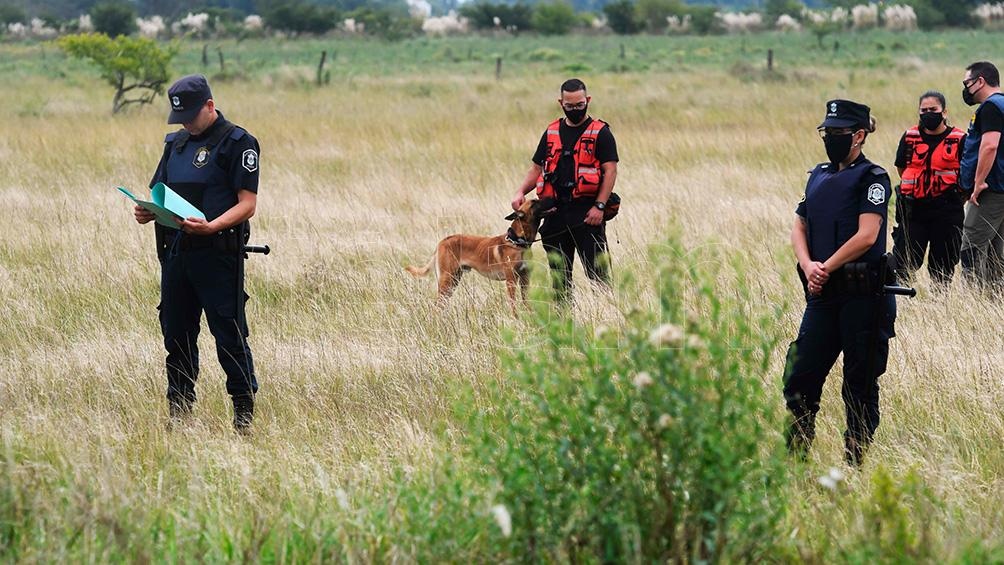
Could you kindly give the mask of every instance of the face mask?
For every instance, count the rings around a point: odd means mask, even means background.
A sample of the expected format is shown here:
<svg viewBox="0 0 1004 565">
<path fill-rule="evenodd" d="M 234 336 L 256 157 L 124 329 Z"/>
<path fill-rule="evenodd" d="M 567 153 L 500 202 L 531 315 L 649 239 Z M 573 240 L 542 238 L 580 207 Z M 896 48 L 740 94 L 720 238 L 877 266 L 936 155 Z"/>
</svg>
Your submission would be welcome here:
<svg viewBox="0 0 1004 565">
<path fill-rule="evenodd" d="M 841 135 L 827 135 L 823 142 L 830 162 L 836 165 L 844 161 L 849 155 L 851 148 L 853 134 L 845 134 Z"/>
<path fill-rule="evenodd" d="M 936 113 L 933 112 L 927 113 L 920 114 L 920 125 L 925 129 L 931 131 L 935 130 L 940 127 L 944 120 L 943 113 L 939 112 Z"/>
<path fill-rule="evenodd" d="M 577 124 L 581 122 L 585 117 L 588 110 L 588 106 L 580 110 L 580 109 L 569 110 L 565 109 L 564 113 L 568 120 L 572 124 Z"/>
<path fill-rule="evenodd" d="M 962 92 L 962 96 L 963 100 L 967 105 L 972 106 L 977 103 L 974 97 L 974 93 L 969 92 L 969 89 L 964 87 Z"/>
</svg>

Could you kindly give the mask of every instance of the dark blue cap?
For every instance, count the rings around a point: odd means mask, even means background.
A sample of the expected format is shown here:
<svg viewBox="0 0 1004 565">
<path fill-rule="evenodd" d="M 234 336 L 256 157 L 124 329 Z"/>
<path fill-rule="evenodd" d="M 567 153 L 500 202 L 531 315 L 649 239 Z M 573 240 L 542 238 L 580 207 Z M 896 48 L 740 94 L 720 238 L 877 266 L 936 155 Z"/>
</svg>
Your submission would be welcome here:
<svg viewBox="0 0 1004 565">
<path fill-rule="evenodd" d="M 167 119 L 167 124 L 183 124 L 193 120 L 207 101 L 213 97 L 205 75 L 189 75 L 179 79 L 168 89 L 168 98 L 171 105 L 171 111 Z"/>
<path fill-rule="evenodd" d="M 837 99 L 827 102 L 825 120 L 818 126 L 821 128 L 847 128 L 854 127 L 868 129 L 870 126 L 870 109 L 868 106 L 847 100 Z"/>
</svg>

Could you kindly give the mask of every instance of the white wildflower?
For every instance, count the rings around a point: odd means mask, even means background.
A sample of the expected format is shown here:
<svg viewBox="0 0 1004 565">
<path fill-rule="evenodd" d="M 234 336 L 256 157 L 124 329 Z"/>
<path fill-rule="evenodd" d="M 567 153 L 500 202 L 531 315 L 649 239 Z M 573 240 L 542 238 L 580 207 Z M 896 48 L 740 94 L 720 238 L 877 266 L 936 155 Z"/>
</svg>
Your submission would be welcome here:
<svg viewBox="0 0 1004 565">
<path fill-rule="evenodd" d="M 654 380 L 648 372 L 643 371 L 638 373 L 634 376 L 632 380 L 632 384 L 639 390 L 646 388 L 654 384 Z"/>
<path fill-rule="evenodd" d="M 264 26 L 263 18 L 260 15 L 252 14 L 247 16 L 244 20 L 243 25 L 245 30 L 250 31 L 257 31 L 261 30 Z"/>
<path fill-rule="evenodd" d="M 432 35 L 465 34 L 469 28 L 469 22 L 467 18 L 458 15 L 457 12 L 451 10 L 447 15 L 440 17 L 430 17 L 424 20 L 422 24 L 422 29 L 426 34 Z"/>
<path fill-rule="evenodd" d="M 670 415 L 666 414 L 662 414 L 658 419 L 656 423 L 656 429 L 663 430 L 669 427 L 673 424 L 674 420 Z"/>
<path fill-rule="evenodd" d="M 506 506 L 500 504 L 492 507 L 491 512 L 496 523 L 499 527 L 504 537 L 509 537 L 512 532 L 512 527 L 511 516 Z"/>
<path fill-rule="evenodd" d="M 667 323 L 659 326 L 650 333 L 649 342 L 654 346 L 676 346 L 681 344 L 685 338 L 684 330 L 678 326 Z"/>
<path fill-rule="evenodd" d="M 838 468 L 831 468 L 828 473 L 818 478 L 819 484 L 825 488 L 832 491 L 836 491 L 839 485 L 844 479 L 843 473 Z"/>
<path fill-rule="evenodd" d="M 166 31 L 167 27 L 162 17 L 158 15 L 154 15 L 148 19 L 136 18 L 136 23 L 140 36 L 152 39 L 156 38 L 161 34 Z"/>
<path fill-rule="evenodd" d="M 78 30 L 83 33 L 94 31 L 94 27 L 91 18 L 90 14 L 83 14 L 78 17 Z"/>
<path fill-rule="evenodd" d="M 783 14 L 776 20 L 775 26 L 779 31 L 788 32 L 798 32 L 801 28 L 801 24 L 793 17 L 787 14 Z"/>
<path fill-rule="evenodd" d="M 737 13 L 728 12 L 724 13 L 716 13 L 716 17 L 723 29 L 729 34 L 744 33 L 759 30 L 762 26 L 762 16 L 759 12 L 743 13 Z"/>
<path fill-rule="evenodd" d="M 878 23 L 878 19 L 879 13 L 877 4 L 870 3 L 866 5 L 857 5 L 852 8 L 851 13 L 853 30 L 862 30 L 876 27 Z"/>
<path fill-rule="evenodd" d="M 685 33 L 690 31 L 691 25 L 691 17 L 688 13 L 682 19 L 678 16 L 667 16 L 667 28 L 670 33 Z"/>
<path fill-rule="evenodd" d="M 908 31 L 916 29 L 917 25 L 917 16 L 912 6 L 897 4 L 887 6 L 883 11 L 884 28 L 895 31 Z"/>
</svg>

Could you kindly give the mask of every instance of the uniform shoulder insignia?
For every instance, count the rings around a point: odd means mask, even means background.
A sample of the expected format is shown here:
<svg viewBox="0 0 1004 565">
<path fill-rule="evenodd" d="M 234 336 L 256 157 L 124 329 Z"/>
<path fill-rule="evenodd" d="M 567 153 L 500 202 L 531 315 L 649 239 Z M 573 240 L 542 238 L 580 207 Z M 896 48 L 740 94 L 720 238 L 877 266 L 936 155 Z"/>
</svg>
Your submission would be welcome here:
<svg viewBox="0 0 1004 565">
<path fill-rule="evenodd" d="M 233 128 L 232 132 L 230 134 L 230 138 L 235 141 L 240 139 L 247 135 L 247 131 L 242 128 L 238 126 Z"/>
<path fill-rule="evenodd" d="M 876 176 L 888 176 L 888 172 L 882 167 L 878 165 L 873 165 L 869 172 Z"/>
</svg>

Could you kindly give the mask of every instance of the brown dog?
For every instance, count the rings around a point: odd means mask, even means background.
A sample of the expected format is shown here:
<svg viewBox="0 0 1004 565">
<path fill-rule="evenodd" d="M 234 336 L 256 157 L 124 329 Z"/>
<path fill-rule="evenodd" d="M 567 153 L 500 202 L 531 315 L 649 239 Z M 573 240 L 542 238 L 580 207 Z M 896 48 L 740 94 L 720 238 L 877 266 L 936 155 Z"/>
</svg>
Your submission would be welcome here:
<svg viewBox="0 0 1004 565">
<path fill-rule="evenodd" d="M 490 237 L 459 234 L 447 236 L 439 242 L 435 253 L 425 267 L 407 266 L 406 271 L 417 277 L 426 276 L 434 267 L 437 275 L 439 300 L 444 301 L 450 297 L 465 272 L 471 269 L 492 280 L 505 280 L 509 299 L 514 312 L 516 311 L 516 287 L 518 283 L 524 302 L 529 281 L 528 267 L 524 256 L 535 239 L 542 219 L 555 211 L 552 200 L 526 200 L 519 210 L 504 218 L 513 222 L 506 234 Z"/>
</svg>

